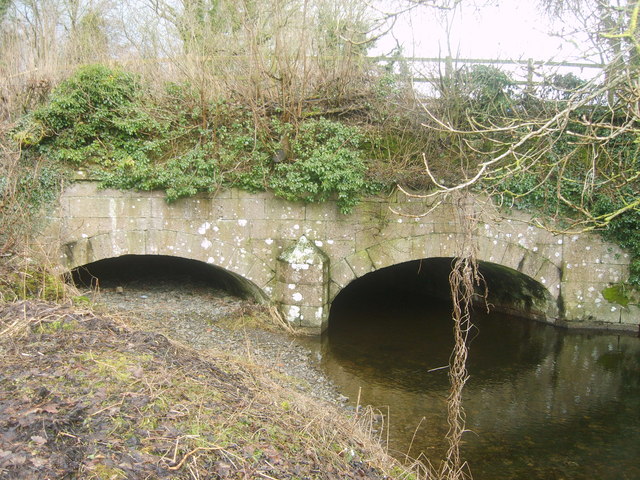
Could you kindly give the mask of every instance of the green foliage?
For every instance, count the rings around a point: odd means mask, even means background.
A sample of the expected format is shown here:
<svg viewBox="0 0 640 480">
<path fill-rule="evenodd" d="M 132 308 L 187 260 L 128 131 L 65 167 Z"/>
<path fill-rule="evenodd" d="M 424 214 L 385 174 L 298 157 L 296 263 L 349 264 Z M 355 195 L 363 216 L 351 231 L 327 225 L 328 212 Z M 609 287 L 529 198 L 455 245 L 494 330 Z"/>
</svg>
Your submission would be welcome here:
<svg viewBox="0 0 640 480">
<path fill-rule="evenodd" d="M 336 196 L 339 208 L 344 213 L 348 213 L 358 202 L 361 196 L 367 192 L 370 187 L 365 179 L 366 167 L 362 155 L 363 138 L 356 128 L 322 118 L 315 120 L 310 120 L 300 125 L 299 130 L 291 145 L 294 162 L 278 164 L 275 168 L 270 184 L 276 194 L 291 201 L 322 202 Z"/>
<path fill-rule="evenodd" d="M 30 266 L 19 270 L 4 272 L 0 282 L 0 301 L 10 301 L 32 299 L 55 301 L 64 298 L 65 292 L 65 283 L 61 277 L 52 273 L 42 266 Z"/>
<path fill-rule="evenodd" d="M 278 195 L 293 201 L 324 201 L 335 196 L 342 211 L 347 213 L 371 187 L 365 180 L 366 166 L 363 159 L 363 138 L 357 128 L 323 118 L 308 120 L 296 126 L 274 120 L 264 123 L 267 127 L 258 128 L 251 113 L 243 107 L 225 102 L 204 102 L 189 85 L 169 84 L 163 95 L 153 97 L 145 91 L 135 75 L 99 65 L 84 67 L 54 90 L 49 102 L 26 118 L 14 136 L 27 148 L 48 159 L 52 164 L 90 169 L 105 187 L 147 190 L 165 190 L 168 202 L 202 192 L 213 192 L 222 186 L 233 186 L 255 192 L 270 187 Z M 274 166 L 271 159 L 283 136 L 291 137 L 291 161 Z"/>
<path fill-rule="evenodd" d="M 37 146 L 37 152 L 54 161 L 85 167 L 95 165 L 105 167 L 122 167 L 133 164 L 150 163 L 149 155 L 154 151 L 155 139 L 163 130 L 163 126 L 145 111 L 141 84 L 133 74 L 99 65 L 92 65 L 81 68 L 54 90 L 48 103 L 34 111 L 22 124 L 14 136 L 24 147 Z"/>
<path fill-rule="evenodd" d="M 515 84 L 508 74 L 495 67 L 486 65 L 477 65 L 472 67 L 465 77 L 463 81 L 465 85 L 464 89 L 472 102 L 472 109 L 478 113 L 488 114 L 505 113 L 513 102 L 514 88 Z"/>
<path fill-rule="evenodd" d="M 566 178 L 561 181 L 559 191 L 556 177 L 545 178 L 531 173 L 523 173 L 511 177 L 500 183 L 499 188 L 502 195 L 511 200 L 512 204 L 520 209 L 527 210 L 535 209 L 555 217 L 564 218 L 571 218 L 575 213 L 575 209 L 560 200 L 558 193 L 570 202 L 588 210 L 593 216 L 605 215 L 614 212 L 623 207 L 625 201 L 629 202 L 638 195 L 630 188 L 614 192 L 598 191 L 585 192 L 583 180 L 577 177 L 572 181 Z M 636 288 L 640 287 L 640 210 L 630 210 L 614 218 L 598 231 L 606 239 L 619 245 L 631 253 L 630 272 L 628 283 Z"/>
</svg>

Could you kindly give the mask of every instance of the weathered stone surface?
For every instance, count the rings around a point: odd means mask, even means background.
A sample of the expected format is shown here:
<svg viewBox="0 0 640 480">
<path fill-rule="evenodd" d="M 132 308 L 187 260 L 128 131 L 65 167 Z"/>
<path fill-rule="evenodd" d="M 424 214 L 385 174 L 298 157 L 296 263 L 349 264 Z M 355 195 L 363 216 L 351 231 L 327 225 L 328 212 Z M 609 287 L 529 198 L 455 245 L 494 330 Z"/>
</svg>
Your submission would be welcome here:
<svg viewBox="0 0 640 480">
<path fill-rule="evenodd" d="M 236 190 L 221 190 L 214 195 L 201 195 L 167 204 L 162 192 L 99 190 L 94 182 L 77 182 L 67 187 L 61 198 L 59 210 L 51 215 L 51 225 L 43 235 L 42 245 L 60 245 L 60 262 L 69 269 L 105 258 L 128 254 L 171 255 L 194 259 L 220 267 L 247 280 L 261 296 L 280 302 L 284 313 L 298 311 L 295 322 L 311 333 L 326 327 L 330 302 L 341 290 L 355 279 L 380 268 L 416 259 L 457 256 L 460 235 L 455 206 L 446 202 L 435 207 L 432 199 L 412 198 L 400 192 L 363 201 L 350 215 L 341 215 L 334 201 L 317 204 L 291 203 L 265 192 L 253 194 Z M 481 220 L 475 239 L 479 259 L 518 271 L 539 283 L 549 293 L 549 313 L 559 304 L 564 308 L 565 320 L 572 322 L 638 323 L 638 307 L 621 308 L 604 300 L 600 292 L 608 286 L 625 279 L 628 274 L 629 254 L 593 234 L 557 235 L 535 226 L 527 213 L 515 211 L 506 213 L 495 208 L 484 198 L 478 197 L 475 204 Z M 284 272 L 278 259 L 304 235 L 323 261 L 302 262 L 307 268 Z"/>
<path fill-rule="evenodd" d="M 297 326 L 309 329 L 318 329 L 315 333 L 319 333 L 328 320 L 329 286 L 329 259 L 326 254 L 311 241 L 302 235 L 295 244 L 283 252 L 277 259 L 276 274 L 276 299 L 287 321 Z"/>
</svg>

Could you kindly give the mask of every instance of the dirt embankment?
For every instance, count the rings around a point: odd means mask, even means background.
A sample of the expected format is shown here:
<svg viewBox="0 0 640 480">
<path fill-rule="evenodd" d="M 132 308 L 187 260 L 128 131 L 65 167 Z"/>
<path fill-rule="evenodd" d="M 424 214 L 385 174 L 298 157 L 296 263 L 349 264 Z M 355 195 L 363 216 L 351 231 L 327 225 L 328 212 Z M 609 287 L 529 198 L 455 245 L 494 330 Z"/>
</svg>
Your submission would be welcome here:
<svg viewBox="0 0 640 480">
<path fill-rule="evenodd" d="M 145 317 L 137 307 L 130 312 L 135 318 L 97 314 L 88 309 L 41 303 L 19 303 L 0 306 L 0 425 L 0 479 L 94 478 L 101 479 L 174 478 L 234 478 L 299 479 L 389 478 L 406 472 L 370 437 L 371 422 L 365 417 L 347 418 L 335 405 L 308 396 L 314 387 L 300 377 L 293 378 L 267 365 L 260 355 L 261 347 L 243 346 L 251 355 L 240 356 L 223 348 L 194 349 L 153 330 L 139 328 Z M 245 335 L 239 331 L 228 330 L 230 337 Z"/>
</svg>

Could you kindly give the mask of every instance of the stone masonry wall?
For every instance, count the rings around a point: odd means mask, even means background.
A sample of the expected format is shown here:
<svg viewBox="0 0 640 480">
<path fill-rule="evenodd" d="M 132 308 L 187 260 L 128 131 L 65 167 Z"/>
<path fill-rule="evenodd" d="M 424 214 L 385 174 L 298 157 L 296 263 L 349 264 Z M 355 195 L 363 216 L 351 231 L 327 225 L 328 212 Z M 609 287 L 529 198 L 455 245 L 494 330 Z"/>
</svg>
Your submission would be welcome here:
<svg viewBox="0 0 640 480">
<path fill-rule="evenodd" d="M 374 270 L 416 259 L 455 256 L 459 231 L 453 206 L 446 202 L 436 206 L 430 199 L 412 198 L 399 192 L 387 197 L 373 197 L 363 202 L 349 215 L 340 214 L 335 203 L 311 204 L 291 203 L 267 193 L 252 194 L 236 190 L 225 190 L 210 196 L 202 195 L 168 204 L 161 192 L 143 192 L 99 190 L 94 182 L 83 181 L 72 184 L 64 191 L 43 242 L 59 242 L 61 246 L 60 264 L 69 269 L 102 259 L 128 254 L 177 256 L 198 260 L 221 267 L 247 280 L 258 294 L 270 299 L 283 298 L 277 272 L 277 259 L 304 236 L 327 256 L 326 315 L 330 301 L 351 281 Z M 552 323 L 558 318 L 582 325 L 591 322 L 632 325 L 640 323 L 638 307 L 621 308 L 603 299 L 601 291 L 612 283 L 626 279 L 629 258 L 627 253 L 593 235 L 556 235 L 536 226 L 530 217 L 520 212 L 501 213 L 479 196 L 476 203 L 481 219 L 477 240 L 480 260 L 505 266 L 529 276 L 546 288 L 551 300 L 546 317 Z M 314 300 L 297 299 L 301 307 L 317 308 L 316 304 L 325 292 L 313 293 Z M 318 322 L 324 328 L 326 318 Z"/>
</svg>

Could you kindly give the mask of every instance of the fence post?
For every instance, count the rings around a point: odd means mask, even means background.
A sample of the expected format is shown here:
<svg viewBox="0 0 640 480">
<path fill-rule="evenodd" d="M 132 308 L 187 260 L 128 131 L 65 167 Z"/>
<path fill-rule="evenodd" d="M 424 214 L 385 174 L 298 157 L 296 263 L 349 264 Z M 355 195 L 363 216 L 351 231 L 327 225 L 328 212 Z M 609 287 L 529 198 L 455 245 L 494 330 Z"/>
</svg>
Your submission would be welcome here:
<svg viewBox="0 0 640 480">
<path fill-rule="evenodd" d="M 527 64 L 527 83 L 525 93 L 530 96 L 533 96 L 534 92 L 534 63 L 532 58 L 529 58 Z"/>
</svg>

